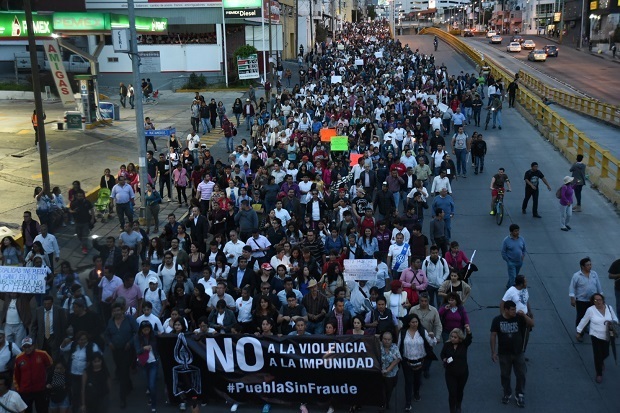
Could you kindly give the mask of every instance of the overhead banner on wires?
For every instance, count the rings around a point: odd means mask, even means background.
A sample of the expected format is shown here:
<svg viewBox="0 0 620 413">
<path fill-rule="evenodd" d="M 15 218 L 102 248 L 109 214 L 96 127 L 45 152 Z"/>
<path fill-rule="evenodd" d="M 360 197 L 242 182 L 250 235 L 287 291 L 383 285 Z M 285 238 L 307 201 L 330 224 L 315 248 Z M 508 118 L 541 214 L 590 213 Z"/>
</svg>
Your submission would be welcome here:
<svg viewBox="0 0 620 413">
<path fill-rule="evenodd" d="M 197 338 L 193 335 L 182 336 L 164 335 L 157 338 L 165 379 L 170 395 L 191 394 L 200 398 L 216 395 L 230 402 L 257 402 L 284 403 L 317 402 L 371 405 L 381 405 L 383 401 L 378 397 L 377 384 L 382 381 L 379 344 L 375 337 L 361 336 L 329 336 L 315 335 L 278 337 L 274 336 L 262 337 L 230 335 L 204 336 Z"/>
</svg>

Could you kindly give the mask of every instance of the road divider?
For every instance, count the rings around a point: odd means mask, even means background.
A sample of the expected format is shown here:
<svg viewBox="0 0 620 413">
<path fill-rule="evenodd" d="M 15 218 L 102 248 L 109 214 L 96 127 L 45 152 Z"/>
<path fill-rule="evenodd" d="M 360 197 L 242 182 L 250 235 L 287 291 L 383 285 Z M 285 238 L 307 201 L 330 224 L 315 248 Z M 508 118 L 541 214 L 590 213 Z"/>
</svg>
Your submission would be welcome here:
<svg viewBox="0 0 620 413">
<path fill-rule="evenodd" d="M 544 103 L 537 94 L 526 88 L 519 88 L 517 95 L 517 100 L 529 122 L 566 157 L 572 160 L 579 153 L 583 154 L 589 171 L 589 181 L 617 207 L 620 202 L 620 161 L 607 150 L 602 147 Z M 491 72 L 495 79 L 502 79 L 506 85 L 513 81 L 515 74 L 509 74 L 494 61 L 485 56 L 480 52 L 451 34 L 437 28 L 425 28 L 419 34 L 435 35 L 458 52 L 466 56 L 478 67 L 482 67 L 483 63 L 491 68 Z M 618 116 L 617 112 L 614 116 Z"/>
</svg>

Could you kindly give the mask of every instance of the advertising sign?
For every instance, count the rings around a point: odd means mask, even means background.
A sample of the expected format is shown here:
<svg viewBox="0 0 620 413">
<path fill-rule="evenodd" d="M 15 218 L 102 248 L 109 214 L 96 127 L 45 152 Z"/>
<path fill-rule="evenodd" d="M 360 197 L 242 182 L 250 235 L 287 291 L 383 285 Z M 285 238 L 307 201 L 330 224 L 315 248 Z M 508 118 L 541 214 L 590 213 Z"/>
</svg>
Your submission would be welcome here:
<svg viewBox="0 0 620 413">
<path fill-rule="evenodd" d="M 0 292 L 33 293 L 41 294 L 45 293 L 45 281 L 47 274 L 46 268 L 26 267 L 0 266 Z"/>
<path fill-rule="evenodd" d="M 252 54 L 245 58 L 239 57 L 237 59 L 239 80 L 258 78 L 260 77 L 258 63 L 258 54 Z"/>
<path fill-rule="evenodd" d="M 280 5 L 278 1 L 274 0 L 264 0 L 263 5 L 263 14 L 265 21 L 268 21 L 271 13 L 271 19 L 272 23 L 278 23 L 280 20 Z"/>
<path fill-rule="evenodd" d="M 25 13 L 21 12 L 0 12 L 0 37 L 24 37 L 22 38 L 28 37 Z M 33 26 L 35 37 L 48 37 L 53 33 L 52 24 L 52 15 L 39 15 L 33 12 Z"/>
<path fill-rule="evenodd" d="M 222 0 L 134 0 L 134 9 L 147 8 L 188 8 L 211 7 L 222 7 Z M 127 9 L 127 0 L 85 0 L 86 9 L 98 10 L 103 9 Z"/>
<path fill-rule="evenodd" d="M 383 401 L 377 385 L 382 379 L 379 347 L 375 337 L 350 335 L 344 336 L 267 336 L 263 337 L 232 335 L 203 336 L 199 338 L 192 335 L 167 335 L 158 336 L 158 346 L 169 396 L 204 395 L 208 392 L 212 392 L 226 400 L 237 402 L 298 403 L 301 399 L 320 403 L 374 405 L 381 405 Z"/>
<path fill-rule="evenodd" d="M 53 14 L 53 24 L 54 30 L 73 31 L 102 31 L 110 29 L 110 18 L 108 13 L 90 13 L 57 12 Z"/>
<path fill-rule="evenodd" d="M 167 129 L 166 129 L 145 130 L 145 136 L 151 136 L 158 137 L 165 136 L 167 137 L 173 135 L 171 134 L 176 134 L 176 128 L 169 128 Z"/>
<path fill-rule="evenodd" d="M 377 276 L 377 259 L 347 259 L 343 260 L 344 270 L 343 274 L 345 281 L 349 281 L 364 280 L 368 281 L 375 280 Z"/>
<path fill-rule="evenodd" d="M 262 11 L 260 7 L 256 8 L 246 9 L 224 9 L 225 18 L 252 18 L 261 17 L 261 11 Z"/>
<path fill-rule="evenodd" d="M 261 8 L 262 4 L 262 0 L 223 0 L 222 2 L 224 9 L 234 9 L 255 8 Z"/>
<path fill-rule="evenodd" d="M 73 91 L 67 76 L 67 75 L 58 43 L 55 39 L 53 40 L 47 40 L 43 41 L 43 44 L 47 57 L 49 63 L 50 71 L 52 75 L 63 105 L 68 106 L 75 106 L 75 101 Z"/>
<path fill-rule="evenodd" d="M 143 52 L 138 52 L 140 59 L 140 73 L 160 73 L 161 71 L 160 51 L 147 51 Z"/>
</svg>

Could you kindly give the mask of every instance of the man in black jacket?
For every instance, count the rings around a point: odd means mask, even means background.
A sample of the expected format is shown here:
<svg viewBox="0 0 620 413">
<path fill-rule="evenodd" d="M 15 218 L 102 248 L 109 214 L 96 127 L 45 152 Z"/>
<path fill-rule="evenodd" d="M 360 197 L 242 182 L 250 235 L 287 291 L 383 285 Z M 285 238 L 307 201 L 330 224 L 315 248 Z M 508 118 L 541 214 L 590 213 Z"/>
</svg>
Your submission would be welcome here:
<svg viewBox="0 0 620 413">
<path fill-rule="evenodd" d="M 254 282 L 256 278 L 254 271 L 248 267 L 248 259 L 242 256 L 238 260 L 238 267 L 233 267 L 230 271 L 227 280 L 227 291 L 235 300 L 241 296 L 241 290 L 247 285 L 250 289 L 250 295 L 254 295 L 255 289 Z"/>
<path fill-rule="evenodd" d="M 373 207 L 375 212 L 378 210 L 380 215 L 377 219 L 382 219 L 390 215 L 392 210 L 396 208 L 395 202 L 391 192 L 388 189 L 388 183 L 383 181 L 382 185 L 381 190 L 376 192 L 373 203 Z"/>
<path fill-rule="evenodd" d="M 121 248 L 116 246 L 115 245 L 115 238 L 111 236 L 106 238 L 106 244 L 101 246 L 98 242 L 98 239 L 94 239 L 93 246 L 98 252 L 102 259 L 104 265 L 113 266 L 117 263 L 121 261 Z"/>
<path fill-rule="evenodd" d="M 193 242 L 197 244 L 199 251 L 205 253 L 208 244 L 209 232 L 209 223 L 206 217 L 200 214 L 200 209 L 197 207 L 193 207 L 191 214 L 187 219 L 185 223 L 186 228 L 189 229 Z"/>
</svg>

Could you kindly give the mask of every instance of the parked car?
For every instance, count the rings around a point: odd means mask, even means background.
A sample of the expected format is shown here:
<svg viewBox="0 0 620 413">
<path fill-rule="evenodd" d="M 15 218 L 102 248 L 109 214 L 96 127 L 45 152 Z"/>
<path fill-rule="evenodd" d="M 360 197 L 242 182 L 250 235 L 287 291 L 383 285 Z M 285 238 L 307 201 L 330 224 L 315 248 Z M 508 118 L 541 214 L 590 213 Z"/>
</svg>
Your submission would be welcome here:
<svg viewBox="0 0 620 413">
<path fill-rule="evenodd" d="M 545 45 L 543 49 L 546 53 L 547 57 L 558 57 L 558 53 L 559 49 L 556 45 Z"/>
<path fill-rule="evenodd" d="M 497 35 L 497 32 L 493 30 L 489 30 L 491 31 L 488 31 L 486 37 L 488 38 L 492 38 L 492 37 Z"/>
<path fill-rule="evenodd" d="M 507 47 L 507 52 L 520 52 L 521 50 L 521 45 L 519 42 L 513 41 L 514 42 L 510 42 L 510 43 Z"/>
<path fill-rule="evenodd" d="M 539 50 L 534 50 L 529 53 L 528 56 L 528 60 L 531 61 L 546 61 L 547 55 L 545 51 L 541 49 L 537 49 Z"/>
<path fill-rule="evenodd" d="M 501 44 L 502 40 L 503 40 L 501 36 L 497 35 L 496 35 L 492 37 L 491 36 L 490 43 L 493 44 Z"/>
<path fill-rule="evenodd" d="M 532 49 L 532 50 L 536 48 L 536 45 L 534 41 L 532 40 L 525 40 L 522 45 L 522 48 L 527 49 Z"/>
<path fill-rule="evenodd" d="M 512 37 L 511 42 L 519 42 L 519 44 L 521 44 L 526 40 L 520 35 L 516 35 Z"/>
</svg>

